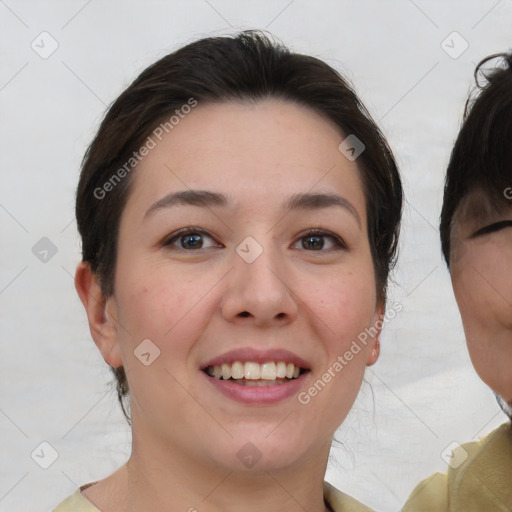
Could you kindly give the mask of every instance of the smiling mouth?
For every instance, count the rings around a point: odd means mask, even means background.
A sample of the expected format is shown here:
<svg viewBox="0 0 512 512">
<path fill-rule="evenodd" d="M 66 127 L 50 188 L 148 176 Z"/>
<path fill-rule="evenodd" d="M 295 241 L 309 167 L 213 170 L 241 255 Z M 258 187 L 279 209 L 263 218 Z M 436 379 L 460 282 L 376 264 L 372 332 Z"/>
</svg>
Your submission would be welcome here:
<svg viewBox="0 0 512 512">
<path fill-rule="evenodd" d="M 231 364 L 225 363 L 221 365 L 209 366 L 202 370 L 209 376 L 218 380 L 225 381 L 247 386 L 266 386 L 281 385 L 296 379 L 309 370 L 296 366 L 292 363 L 287 363 L 283 361 L 277 362 L 268 362 L 261 364 L 250 361 L 245 362 L 237 361 Z"/>
</svg>

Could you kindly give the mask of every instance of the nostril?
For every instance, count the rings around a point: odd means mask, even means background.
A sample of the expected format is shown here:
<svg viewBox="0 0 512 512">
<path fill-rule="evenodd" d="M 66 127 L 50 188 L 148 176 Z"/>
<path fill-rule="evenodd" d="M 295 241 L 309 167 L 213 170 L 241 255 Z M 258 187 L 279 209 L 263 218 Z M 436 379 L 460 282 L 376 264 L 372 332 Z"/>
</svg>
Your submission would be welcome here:
<svg viewBox="0 0 512 512">
<path fill-rule="evenodd" d="M 244 311 L 240 313 L 240 316 L 245 317 L 250 316 L 250 313 L 246 311 Z"/>
</svg>

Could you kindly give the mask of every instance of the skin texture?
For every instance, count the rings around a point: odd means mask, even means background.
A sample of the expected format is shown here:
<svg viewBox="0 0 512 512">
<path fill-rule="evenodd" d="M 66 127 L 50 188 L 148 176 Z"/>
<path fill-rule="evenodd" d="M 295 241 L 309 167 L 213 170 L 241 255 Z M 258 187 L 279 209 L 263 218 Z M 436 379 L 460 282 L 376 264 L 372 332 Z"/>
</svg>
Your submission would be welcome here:
<svg viewBox="0 0 512 512">
<path fill-rule="evenodd" d="M 106 300 L 85 262 L 77 267 L 76 287 L 88 315 L 91 334 L 106 362 L 114 366 L 124 365 L 131 392 L 133 443 L 131 459 L 115 473 L 82 493 L 106 512 L 128 509 L 133 511 L 159 509 L 215 511 L 246 510 L 324 510 L 322 487 L 332 435 L 348 414 L 360 388 L 366 366 L 375 363 L 379 353 L 378 334 L 305 406 L 294 396 L 272 405 L 246 405 L 225 397 L 212 386 L 199 367 L 213 358 L 236 348 L 288 349 L 306 361 L 311 370 L 300 391 L 307 390 L 350 346 L 360 332 L 375 325 L 384 309 L 378 301 L 366 225 L 365 199 L 357 163 L 348 161 L 337 148 L 344 137 L 336 126 L 315 112 L 290 103 L 267 100 L 253 104 L 231 103 L 199 105 L 145 157 L 136 170 L 129 199 L 121 217 L 114 295 Z M 231 207 L 180 205 L 144 213 L 167 193 L 192 189 L 224 193 L 233 201 Z M 349 201 L 356 213 L 336 205 L 287 213 L 281 207 L 292 193 L 335 193 Z M 204 230 L 203 248 L 185 250 L 178 239 L 170 247 L 163 244 L 177 230 L 191 226 Z M 312 228 L 321 228 L 343 239 L 348 248 L 340 248 L 326 235 L 322 251 L 303 247 L 304 236 Z M 149 339 L 160 349 L 160 356 L 147 367 L 133 353 L 144 339 Z M 235 249 L 249 235 L 264 249 L 254 262 L 246 263 Z M 248 441 L 256 446 L 262 457 L 254 467 L 246 468 L 236 455 Z"/>
<path fill-rule="evenodd" d="M 508 225 L 496 226 L 497 222 L 512 221 L 512 209 L 504 207 L 500 211 L 490 210 L 476 218 L 457 223 L 452 234 L 452 247 L 450 264 L 451 276 L 455 295 L 461 315 L 469 352 L 474 366 L 481 379 L 508 403 L 512 402 L 512 327 L 512 222 Z"/>
</svg>

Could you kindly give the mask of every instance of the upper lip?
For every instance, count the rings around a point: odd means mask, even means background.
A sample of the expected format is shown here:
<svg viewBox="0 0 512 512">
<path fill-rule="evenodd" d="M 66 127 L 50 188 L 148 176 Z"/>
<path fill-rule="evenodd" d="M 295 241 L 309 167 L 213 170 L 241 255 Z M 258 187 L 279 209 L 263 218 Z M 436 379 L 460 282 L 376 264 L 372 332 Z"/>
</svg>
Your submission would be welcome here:
<svg viewBox="0 0 512 512">
<path fill-rule="evenodd" d="M 203 370 L 210 366 L 222 365 L 223 363 L 230 364 L 238 361 L 243 362 L 255 362 L 261 364 L 268 362 L 278 362 L 293 363 L 294 365 L 303 369 L 310 369 L 309 364 L 303 359 L 289 350 L 283 349 L 279 349 L 259 350 L 251 348 L 242 348 L 226 352 L 212 359 L 201 365 L 201 369 Z"/>
</svg>

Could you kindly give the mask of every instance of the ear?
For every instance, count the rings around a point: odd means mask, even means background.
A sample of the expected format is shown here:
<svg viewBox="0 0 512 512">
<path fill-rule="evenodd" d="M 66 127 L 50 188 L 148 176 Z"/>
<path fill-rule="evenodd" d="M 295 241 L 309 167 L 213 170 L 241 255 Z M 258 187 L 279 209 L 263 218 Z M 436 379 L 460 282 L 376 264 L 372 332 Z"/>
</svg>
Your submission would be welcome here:
<svg viewBox="0 0 512 512">
<path fill-rule="evenodd" d="M 384 312 L 384 303 L 382 300 L 378 300 L 375 312 L 373 317 L 372 324 L 369 329 L 371 332 L 376 334 L 370 337 L 371 341 L 368 345 L 367 358 L 367 366 L 371 366 L 376 363 L 380 353 L 380 336 L 383 324 Z"/>
<path fill-rule="evenodd" d="M 82 303 L 86 311 L 91 335 L 94 341 L 101 353 L 106 363 L 115 368 L 123 365 L 118 339 L 118 331 L 117 314 L 115 300 L 113 296 L 108 298 L 102 293 L 99 281 L 87 262 L 82 261 L 78 264 L 75 275 L 75 287 Z"/>
</svg>

